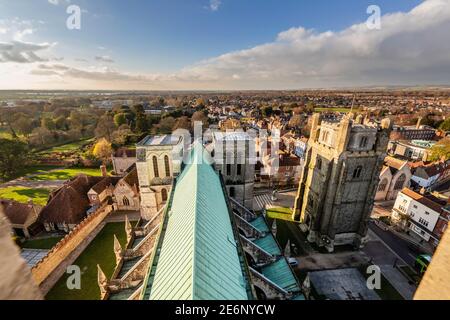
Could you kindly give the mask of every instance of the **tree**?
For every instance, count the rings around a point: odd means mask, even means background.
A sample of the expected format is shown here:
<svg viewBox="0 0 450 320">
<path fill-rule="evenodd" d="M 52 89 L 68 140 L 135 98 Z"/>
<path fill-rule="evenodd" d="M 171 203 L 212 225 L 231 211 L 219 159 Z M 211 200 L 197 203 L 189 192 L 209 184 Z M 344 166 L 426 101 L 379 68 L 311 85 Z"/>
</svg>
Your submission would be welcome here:
<svg viewBox="0 0 450 320">
<path fill-rule="evenodd" d="M 175 119 L 172 117 L 166 117 L 160 121 L 158 128 L 159 128 L 159 132 L 163 134 L 170 134 L 175 126 Z"/>
<path fill-rule="evenodd" d="M 46 128 L 42 127 L 38 127 L 33 130 L 30 138 L 30 142 L 32 145 L 39 146 L 45 146 L 51 144 L 55 142 L 55 138 L 53 134 Z"/>
<path fill-rule="evenodd" d="M 119 113 L 114 116 L 114 125 L 115 123 L 116 127 L 120 127 L 122 125 L 127 124 L 127 118 L 125 113 Z"/>
<path fill-rule="evenodd" d="M 262 114 L 264 117 L 268 117 L 272 116 L 273 112 L 273 108 L 271 106 L 267 106 L 262 109 Z"/>
<path fill-rule="evenodd" d="M 28 146 L 24 143 L 17 140 L 0 139 L 0 179 L 6 180 L 14 176 L 25 164 L 28 158 L 29 153 Z"/>
<path fill-rule="evenodd" d="M 439 127 L 440 130 L 445 131 L 450 131 L 450 117 L 448 118 L 443 122 L 441 124 Z"/>
<path fill-rule="evenodd" d="M 195 122 L 202 122 L 202 123 L 203 126 L 207 126 L 208 123 L 208 119 L 204 111 L 197 111 L 192 115 L 191 122 L 192 126 L 196 125 L 195 124 Z"/>
<path fill-rule="evenodd" d="M 13 126 L 23 135 L 27 137 L 31 134 L 32 130 L 34 129 L 33 120 L 28 117 L 24 116 L 20 116 L 13 124 Z"/>
<path fill-rule="evenodd" d="M 445 161 L 450 159 L 450 138 L 444 138 L 435 144 L 430 150 L 430 160 L 432 161 L 445 160 Z"/>
<path fill-rule="evenodd" d="M 128 125 L 122 125 L 119 129 L 113 132 L 112 135 L 112 142 L 116 145 L 121 146 L 125 145 L 128 141 L 128 138 L 133 135 L 133 133 Z"/>
<path fill-rule="evenodd" d="M 41 120 L 42 124 L 42 128 L 43 127 L 51 131 L 52 131 L 56 130 L 56 126 L 54 121 L 50 118 L 46 117 Z"/>
<path fill-rule="evenodd" d="M 308 102 L 305 108 L 305 111 L 310 114 L 313 113 L 314 113 L 315 109 L 315 107 L 314 103 L 310 101 L 311 102 Z"/>
<path fill-rule="evenodd" d="M 116 127 L 114 123 L 113 118 L 112 116 L 108 114 L 104 114 L 99 120 L 96 127 L 95 132 L 95 136 L 98 138 L 105 138 L 109 141 L 111 141 L 112 137 L 111 136 Z"/>
<path fill-rule="evenodd" d="M 149 123 L 148 123 L 144 108 L 144 107 L 140 104 L 133 106 L 133 111 L 135 115 L 135 131 L 138 133 L 144 133 L 148 131 L 149 127 Z"/>
<path fill-rule="evenodd" d="M 94 147 L 93 151 L 93 155 L 98 159 L 102 160 L 103 164 L 106 164 L 110 158 L 112 154 L 112 147 L 110 142 L 109 142 L 104 138 L 103 138 L 98 141 Z"/>
<path fill-rule="evenodd" d="M 186 116 L 182 116 L 176 120 L 176 123 L 173 129 L 174 130 L 180 129 L 184 129 L 189 130 L 191 126 L 191 123 L 188 117 Z"/>
<path fill-rule="evenodd" d="M 301 126 L 302 124 L 302 116 L 300 114 L 296 114 L 292 116 L 289 122 L 289 127 L 293 128 L 297 128 Z"/>
<path fill-rule="evenodd" d="M 59 116 L 61 117 L 57 117 L 54 121 L 55 125 L 58 130 L 62 130 L 67 131 L 69 128 L 69 126 L 68 122 L 64 116 Z"/>
</svg>

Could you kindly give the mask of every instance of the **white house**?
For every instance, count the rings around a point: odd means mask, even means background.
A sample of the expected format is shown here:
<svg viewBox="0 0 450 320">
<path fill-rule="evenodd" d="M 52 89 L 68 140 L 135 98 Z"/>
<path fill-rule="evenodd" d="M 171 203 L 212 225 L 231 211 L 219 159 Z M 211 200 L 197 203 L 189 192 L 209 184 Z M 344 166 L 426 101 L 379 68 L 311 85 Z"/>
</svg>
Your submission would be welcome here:
<svg viewBox="0 0 450 320">
<path fill-rule="evenodd" d="M 442 205 L 438 199 L 431 195 L 426 195 L 415 192 L 407 188 L 405 188 L 399 193 L 392 211 L 392 220 L 405 229 L 412 231 L 425 241 L 429 241 L 440 215 L 442 209 Z"/>
<path fill-rule="evenodd" d="M 439 185 L 444 183 L 448 181 L 450 177 L 450 161 L 443 162 L 439 161 L 425 166 L 417 167 L 414 171 L 414 173 L 410 180 L 414 181 L 418 186 L 428 189 Z"/>
</svg>

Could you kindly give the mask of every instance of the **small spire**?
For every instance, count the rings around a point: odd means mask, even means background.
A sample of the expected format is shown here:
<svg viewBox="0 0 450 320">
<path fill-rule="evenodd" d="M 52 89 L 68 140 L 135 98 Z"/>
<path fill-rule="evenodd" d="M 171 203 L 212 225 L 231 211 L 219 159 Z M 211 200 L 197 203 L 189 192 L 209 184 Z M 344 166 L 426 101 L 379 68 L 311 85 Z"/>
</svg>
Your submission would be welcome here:
<svg viewBox="0 0 450 320">
<path fill-rule="evenodd" d="M 116 258 L 116 265 L 118 265 L 122 257 L 122 253 L 123 253 L 122 247 L 116 235 L 114 233 L 114 251 Z"/>
<path fill-rule="evenodd" d="M 127 244 L 129 244 L 132 239 L 133 232 L 133 228 L 129 220 L 128 215 L 125 215 L 125 228 L 127 239 Z"/>
<path fill-rule="evenodd" d="M 101 295 L 101 299 L 103 300 L 108 290 L 108 280 L 105 274 L 101 268 L 100 265 L 97 264 L 98 274 L 98 283 L 100 290 Z"/>
</svg>

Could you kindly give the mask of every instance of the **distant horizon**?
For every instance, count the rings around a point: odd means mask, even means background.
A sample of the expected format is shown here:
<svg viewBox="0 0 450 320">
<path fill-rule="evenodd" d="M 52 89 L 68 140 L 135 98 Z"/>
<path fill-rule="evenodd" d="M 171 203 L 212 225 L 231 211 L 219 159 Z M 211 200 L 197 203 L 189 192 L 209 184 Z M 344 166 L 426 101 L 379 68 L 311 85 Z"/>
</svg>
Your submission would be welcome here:
<svg viewBox="0 0 450 320">
<path fill-rule="evenodd" d="M 131 90 L 123 89 L 91 89 L 87 90 L 81 89 L 0 89 L 0 92 L 46 92 L 108 92 L 112 93 L 117 92 L 130 92 L 134 93 L 145 92 L 203 92 L 207 93 L 224 92 L 273 92 L 286 91 L 284 92 L 307 91 L 355 91 L 359 90 L 380 91 L 384 90 L 389 91 L 402 89 L 418 91 L 425 90 L 450 90 L 450 84 L 446 85 L 382 85 L 346 87 L 325 87 L 309 88 L 287 89 L 168 89 L 162 90 L 154 89 L 144 89 L 140 90 L 130 89 Z"/>
<path fill-rule="evenodd" d="M 120 0 L 76 0 L 26 0 L 18 1 L 0 0 L 0 89 L 8 90 L 137 91 L 237 91 L 272 90 L 277 91 L 383 87 L 447 86 L 450 67 L 450 0 L 379 0 L 374 4 L 369 0 L 350 0 L 343 2 L 292 0 L 241 1 L 235 0 L 157 0 L 137 3 Z"/>
</svg>

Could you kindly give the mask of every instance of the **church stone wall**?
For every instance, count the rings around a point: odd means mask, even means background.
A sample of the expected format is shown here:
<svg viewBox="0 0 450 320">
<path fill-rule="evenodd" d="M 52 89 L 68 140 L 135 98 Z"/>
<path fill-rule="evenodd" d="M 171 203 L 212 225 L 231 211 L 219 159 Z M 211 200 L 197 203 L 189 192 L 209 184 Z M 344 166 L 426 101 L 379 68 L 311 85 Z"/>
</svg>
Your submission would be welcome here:
<svg viewBox="0 0 450 320">
<path fill-rule="evenodd" d="M 68 266 L 72 264 L 102 229 L 105 224 L 105 219 L 112 210 L 110 206 L 106 206 L 101 208 L 89 216 L 79 224 L 64 238 L 54 247 L 50 251 L 37 265 L 32 268 L 32 273 L 34 280 L 38 285 L 44 295 L 48 293 L 65 272 Z"/>
</svg>

